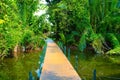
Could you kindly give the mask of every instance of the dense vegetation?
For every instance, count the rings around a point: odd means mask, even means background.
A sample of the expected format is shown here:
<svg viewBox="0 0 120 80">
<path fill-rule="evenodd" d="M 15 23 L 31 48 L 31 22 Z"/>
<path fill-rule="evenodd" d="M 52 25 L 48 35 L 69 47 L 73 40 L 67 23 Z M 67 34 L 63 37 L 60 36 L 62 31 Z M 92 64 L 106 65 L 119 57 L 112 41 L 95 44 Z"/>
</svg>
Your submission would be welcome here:
<svg viewBox="0 0 120 80">
<path fill-rule="evenodd" d="M 6 57 L 5 56 L 13 53 L 18 51 L 18 49 L 25 51 L 36 48 L 37 47 L 41 47 L 43 43 L 43 40 L 39 38 L 42 38 L 46 36 L 44 34 L 43 36 L 44 30 L 44 24 L 43 24 L 45 20 L 44 19 L 43 20 L 44 16 L 40 17 L 34 16 L 35 11 L 38 9 L 39 0 L 0 0 L 0 58 Z M 15 56 L 16 56 L 16 54 L 12 54 Z M 42 29 L 39 27 L 42 26 Z M 41 26 L 40 24 L 41 22 Z"/>
<path fill-rule="evenodd" d="M 110 54 L 120 54 L 119 52 L 120 48 L 120 35 L 119 37 L 120 31 L 120 1 L 118 0 L 104 0 L 106 1 L 98 0 L 70 0 L 46 0 L 48 8 L 45 14 L 39 17 L 34 15 L 35 11 L 38 9 L 44 9 L 45 7 L 44 5 L 40 4 L 39 0 L 6 0 L 8 1 L 1 0 L 0 3 L 0 57 L 2 57 L 6 56 L 6 54 L 14 53 L 16 48 L 20 47 L 25 51 L 32 49 L 36 49 L 34 48 L 42 46 L 43 40 L 46 36 L 52 37 L 55 40 L 61 42 L 65 45 L 70 46 L 76 46 L 80 51 L 84 51 L 85 48 L 87 48 L 91 47 L 96 53 L 100 53 L 105 54 L 103 53 Z"/>
<path fill-rule="evenodd" d="M 120 4 L 120 0 L 0 0 L 0 62 L 1 60 L 0 65 L 1 70 L 0 73 L 0 79 L 6 80 L 13 79 L 27 79 L 28 77 L 27 73 L 31 70 L 31 66 L 33 70 L 35 70 L 39 56 L 39 54 L 29 54 L 28 56 L 22 52 L 30 52 L 30 50 L 34 50 L 42 48 L 46 38 L 49 37 L 61 45 L 63 49 L 66 53 L 71 51 L 72 55 L 70 56 L 66 54 L 70 58 L 71 56 L 71 60 L 69 59 L 73 65 L 74 66 L 76 66 L 75 58 L 78 56 L 78 66 L 79 70 L 77 70 L 78 74 L 83 78 L 85 77 L 87 79 L 86 75 L 88 75 L 88 79 L 92 78 L 91 72 L 94 68 L 98 69 L 98 73 L 99 79 L 101 79 L 105 77 L 102 75 L 109 76 L 108 74 L 113 75 L 112 71 L 113 73 L 118 76 L 115 77 L 119 77 L 119 68 L 120 60 L 118 59 L 120 54 Z M 36 16 L 35 13 L 40 11 L 41 10 L 46 10 L 45 14 L 39 15 L 41 16 Z M 91 53 L 103 54 L 101 55 L 95 56 Z M 23 73 L 19 71 L 24 69 L 26 69 Z M 18 59 L 18 53 L 19 51 L 22 56 L 20 55 Z M 40 1 L 46 1 L 45 5 Z M 17 57 L 15 58 L 8 58 L 12 56 Z M 34 66 L 31 65 L 35 63 L 33 62 L 36 62 Z M 26 67 L 30 67 L 27 70 Z M 22 74 L 16 74 L 20 72 Z M 11 75 L 8 77 L 9 73 Z M 24 78 L 19 78 L 21 77 L 26 77 Z M 5 59 L 3 58 L 8 57 Z M 117 64 L 119 65 L 114 65 Z"/>
<path fill-rule="evenodd" d="M 93 48 L 96 53 L 100 53 L 105 54 L 103 53 L 112 54 L 120 54 L 119 52 L 120 46 L 119 47 L 120 37 L 120 31 L 119 33 L 120 27 L 120 1 L 118 0 L 78 0 L 46 0 L 48 4 L 47 4 L 49 8 L 48 9 L 47 14 L 49 14 L 49 20 L 52 24 L 52 29 L 51 29 L 54 34 L 52 35 L 55 40 L 60 41 L 64 44 L 68 46 L 77 46 L 80 51 L 84 51 L 84 49 L 89 47 Z"/>
</svg>

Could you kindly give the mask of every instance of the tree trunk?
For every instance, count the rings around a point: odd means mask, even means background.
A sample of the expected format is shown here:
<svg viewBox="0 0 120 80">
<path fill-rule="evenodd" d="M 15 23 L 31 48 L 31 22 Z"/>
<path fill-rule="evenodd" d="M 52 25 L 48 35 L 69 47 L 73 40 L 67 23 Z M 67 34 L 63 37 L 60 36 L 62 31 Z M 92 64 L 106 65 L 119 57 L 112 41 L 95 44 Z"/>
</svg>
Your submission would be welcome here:
<svg viewBox="0 0 120 80">
<path fill-rule="evenodd" d="M 13 56 L 16 58 L 18 58 L 17 52 L 18 54 L 18 43 L 14 48 Z"/>
</svg>

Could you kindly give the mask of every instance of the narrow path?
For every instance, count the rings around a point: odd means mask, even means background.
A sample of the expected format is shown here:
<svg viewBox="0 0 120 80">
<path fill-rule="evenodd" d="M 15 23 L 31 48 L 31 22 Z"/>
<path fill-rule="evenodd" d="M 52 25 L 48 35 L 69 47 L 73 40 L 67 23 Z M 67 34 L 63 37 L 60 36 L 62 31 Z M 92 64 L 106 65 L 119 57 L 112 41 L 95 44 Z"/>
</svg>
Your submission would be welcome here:
<svg viewBox="0 0 120 80">
<path fill-rule="evenodd" d="M 40 80 L 81 80 L 81 79 L 72 66 L 63 53 L 57 45 L 50 39 L 46 40 L 47 42 L 47 47 L 45 57 L 44 63 L 41 75 Z"/>
</svg>

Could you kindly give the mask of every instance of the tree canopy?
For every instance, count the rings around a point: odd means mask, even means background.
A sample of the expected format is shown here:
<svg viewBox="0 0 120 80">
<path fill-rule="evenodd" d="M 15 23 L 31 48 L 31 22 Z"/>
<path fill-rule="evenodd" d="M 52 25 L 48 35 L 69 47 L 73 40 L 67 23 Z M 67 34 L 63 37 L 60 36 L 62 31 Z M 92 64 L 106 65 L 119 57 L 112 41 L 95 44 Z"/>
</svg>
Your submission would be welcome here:
<svg viewBox="0 0 120 80">
<path fill-rule="evenodd" d="M 120 39 L 118 35 L 120 34 L 119 30 L 120 26 L 120 6 L 119 8 L 120 1 L 118 0 L 79 0 L 56 0 L 46 0 L 48 4 L 47 4 L 49 7 L 47 13 L 50 15 L 49 20 L 53 25 L 52 26 L 52 30 L 54 33 L 53 38 L 62 42 L 66 45 L 73 45 L 78 47 L 80 51 L 82 51 L 90 45 L 92 47 L 93 47 L 96 53 L 104 53 L 109 50 L 112 49 L 116 48 L 116 46 L 119 47 L 119 43 Z"/>
<path fill-rule="evenodd" d="M 29 48 L 29 46 L 35 48 L 33 47 L 42 46 L 43 43 L 40 41 L 44 41 L 43 40 L 39 38 L 45 36 L 42 34 L 42 30 L 40 29 L 39 28 L 38 30 L 40 22 L 42 25 L 43 23 L 43 19 L 42 17 L 38 18 L 37 16 L 34 16 L 35 11 L 38 9 L 39 0 L 1 0 L 0 3 L 0 57 L 2 57 L 6 56 L 6 54 L 14 53 L 13 52 L 14 49 L 17 45 L 25 47 L 25 49 Z M 36 31 L 37 30 L 39 31 Z"/>
<path fill-rule="evenodd" d="M 47 4 L 41 4 L 39 0 L 1 0 L 0 3 L 0 57 L 13 52 L 14 48 L 18 45 L 24 47 L 25 49 L 30 48 L 34 48 L 40 46 L 42 46 L 44 38 L 49 37 L 51 37 L 56 41 L 62 42 L 65 45 L 69 47 L 70 46 L 77 46 L 80 51 L 84 51 L 85 48 L 89 47 L 89 46 L 93 48 L 96 53 L 106 53 L 111 54 L 119 48 L 120 36 L 119 38 L 120 30 L 120 0 L 68 0 L 46 0 Z M 44 7 L 48 7 L 46 13 L 40 16 L 35 16 L 35 11 L 42 9 L 46 8 Z"/>
</svg>

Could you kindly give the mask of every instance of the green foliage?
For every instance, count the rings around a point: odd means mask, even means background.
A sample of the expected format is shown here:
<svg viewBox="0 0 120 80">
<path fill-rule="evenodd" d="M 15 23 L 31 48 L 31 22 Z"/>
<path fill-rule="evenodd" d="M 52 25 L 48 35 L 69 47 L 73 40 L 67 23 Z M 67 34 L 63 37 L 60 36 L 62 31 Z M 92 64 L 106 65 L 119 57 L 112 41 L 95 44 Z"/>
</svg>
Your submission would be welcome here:
<svg viewBox="0 0 120 80">
<path fill-rule="evenodd" d="M 112 21 L 116 21 L 112 19 L 119 18 L 119 16 L 117 16 L 119 12 L 119 9 L 117 8 L 118 0 L 104 0 L 106 1 L 98 0 L 89 0 L 89 5 L 90 15 L 90 19 L 91 25 L 92 25 L 94 30 L 97 32 L 102 32 L 111 31 L 112 30 L 111 26 L 112 27 L 111 25 L 115 24 L 115 26 L 117 22 L 118 23 L 118 21 L 116 22 L 112 22 Z"/>
<path fill-rule="evenodd" d="M 19 15 L 21 19 L 23 28 L 29 25 L 30 26 L 32 22 L 33 15 L 35 11 L 37 8 L 39 2 L 37 1 L 39 0 L 16 0 L 17 8 L 18 6 Z"/>
<path fill-rule="evenodd" d="M 3 24 L 5 21 L 1 19 L 0 20 L 0 24 Z"/>
<path fill-rule="evenodd" d="M 111 43 L 112 49 L 106 52 L 106 54 L 112 55 L 116 55 L 120 54 L 120 45 L 119 41 L 116 36 L 112 33 L 108 33 L 106 36 L 108 37 L 106 37 L 108 42 L 109 41 Z"/>
<path fill-rule="evenodd" d="M 114 34 L 120 43 L 120 38 L 119 33 L 114 33 Z"/>
<path fill-rule="evenodd" d="M 104 47 L 106 46 L 103 45 L 106 41 L 108 45 L 109 46 L 113 48 L 115 48 L 119 46 L 119 42 L 115 35 L 113 34 L 117 34 L 115 33 L 119 34 L 119 31 L 118 31 L 120 27 L 119 25 L 120 23 L 119 19 L 120 17 L 119 10 L 120 10 L 117 6 L 117 5 L 119 1 L 117 0 L 107 0 L 103 1 L 99 0 L 89 0 L 89 4 L 90 18 L 90 22 L 93 28 L 94 32 L 98 34 L 99 33 L 103 35 L 105 37 L 102 37 L 102 39 L 98 36 L 100 35 L 93 34 L 92 38 L 93 37 L 97 36 L 95 37 L 97 38 L 93 38 L 95 41 L 94 40 L 92 44 L 94 48 L 96 44 L 97 45 L 100 45 L 97 47 L 96 45 L 97 50 L 99 48 L 98 52 L 99 51 L 103 51 L 102 52 L 104 51 L 103 48 Z"/>
<path fill-rule="evenodd" d="M 83 52 L 83 51 L 86 47 L 86 37 L 84 33 L 81 37 L 79 44 L 79 50 Z"/>
<path fill-rule="evenodd" d="M 75 45 L 75 46 L 79 43 L 76 43 L 76 39 L 75 38 L 79 36 L 79 32 L 75 31 L 71 31 L 71 33 L 66 35 L 65 37 L 66 39 L 66 43 L 69 45 Z"/>
<path fill-rule="evenodd" d="M 106 38 L 106 40 L 110 42 L 112 46 L 112 48 L 115 48 L 119 46 L 120 45 L 119 41 L 113 33 L 107 33 Z"/>
<path fill-rule="evenodd" d="M 118 0 L 67 0 L 46 0 L 48 4 L 47 3 L 48 8 L 47 13 L 39 17 L 33 15 L 37 8 L 43 9 L 46 7 L 41 4 L 39 5 L 39 0 L 9 0 L 5 1 L 3 0 L 1 1 L 0 2 L 0 55 L 4 54 L 8 54 L 11 50 L 13 50 L 16 45 L 28 46 L 31 45 L 34 47 L 41 46 L 44 41 L 43 39 L 48 36 L 53 37 L 56 41 L 60 40 L 59 41 L 68 46 L 70 46 L 70 45 L 79 47 L 79 51 L 84 51 L 85 48 L 87 48 L 87 45 L 92 45 L 92 46 L 97 53 L 101 53 L 105 52 L 103 48 L 105 47 L 104 43 L 108 43 L 106 44 L 114 49 L 114 48 L 118 48 L 120 39 L 119 37 L 120 31 L 119 33 L 120 25 L 120 10 L 119 5 L 120 1 Z M 106 42 L 108 41 L 109 43 Z"/>
<path fill-rule="evenodd" d="M 36 35 L 42 35 L 43 33 L 47 33 L 51 31 L 51 27 L 49 22 L 47 20 L 47 16 L 46 15 L 42 15 L 39 17 L 34 17 L 35 19 L 33 22 L 33 23 L 32 27 L 31 25 L 32 29 Z"/>
<path fill-rule="evenodd" d="M 16 44 L 20 41 L 21 37 L 21 29 L 19 27 L 19 17 L 17 11 L 18 11 L 16 5 L 14 1 L 0 1 L 0 12 L 1 10 L 0 15 L 1 22 L 0 27 L 0 57 L 3 56 L 4 56 L 9 53 L 10 50 L 13 49 Z"/>
<path fill-rule="evenodd" d="M 52 29 L 51 29 L 54 33 L 53 37 L 56 37 L 56 40 L 60 40 L 64 43 L 66 42 L 67 45 L 71 45 L 78 46 L 80 51 L 84 51 L 84 50 L 87 46 L 86 44 L 92 45 L 92 46 L 96 52 L 97 53 L 104 53 L 104 48 L 109 46 L 111 47 L 107 42 L 107 37 L 109 41 L 114 47 L 118 45 L 119 45 L 119 41 L 115 37 L 115 35 L 113 39 L 113 35 L 111 36 L 106 36 L 107 33 L 117 33 L 119 36 L 120 21 L 120 17 L 119 8 L 116 6 L 120 3 L 119 2 L 118 0 L 107 0 L 103 1 L 99 0 L 80 0 L 82 1 L 75 0 L 67 1 L 69 0 L 64 1 L 64 0 L 59 1 L 55 3 L 53 2 L 56 0 L 50 1 L 48 0 L 48 8 L 49 6 L 47 13 L 50 15 L 49 20 L 52 24 Z"/>
<path fill-rule="evenodd" d="M 116 48 L 109 50 L 111 51 L 106 52 L 106 54 L 111 55 L 120 55 L 120 47 L 116 47 Z"/>
<path fill-rule="evenodd" d="M 94 34 L 94 38 L 91 44 L 92 44 L 92 46 L 96 52 L 97 53 L 103 53 L 103 49 L 102 51 L 103 47 L 103 45 L 104 39 L 102 35 L 100 34 Z M 93 36 L 92 35 L 92 37 L 93 37 Z"/>
<path fill-rule="evenodd" d="M 25 30 L 24 30 L 21 42 L 22 42 L 22 45 L 26 46 L 30 44 L 32 42 L 32 38 L 34 35 L 33 31 L 27 29 Z"/>
<path fill-rule="evenodd" d="M 59 47 L 63 50 L 64 44 L 62 42 L 58 41 L 57 43 Z"/>
<path fill-rule="evenodd" d="M 42 22 L 44 20 L 42 20 L 43 18 L 40 20 L 33 15 L 36 10 L 38 6 L 39 2 L 38 0 L 8 0 L 4 1 L 6 0 L 1 0 L 0 3 L 0 57 L 5 56 L 8 54 L 12 53 L 14 48 L 15 48 L 16 45 L 28 47 L 27 46 L 37 47 L 41 47 L 44 43 L 42 39 L 40 39 L 40 37 L 44 37 L 43 33 L 44 29 L 40 29 L 37 28 L 40 23 L 44 24 L 45 23 L 47 24 L 47 22 Z M 38 29 L 38 33 L 36 30 Z M 41 26 L 43 26 L 42 24 Z"/>
<path fill-rule="evenodd" d="M 31 37 L 31 41 L 32 40 L 30 44 L 32 43 L 34 48 L 39 47 L 43 47 L 43 46 L 45 43 L 44 39 L 39 38 L 41 37 L 45 38 L 40 34 L 41 35 L 37 35 L 33 34 L 35 35 Z"/>
<path fill-rule="evenodd" d="M 47 3 L 49 4 L 48 7 L 49 7 L 47 12 L 49 16 L 49 21 L 52 23 L 51 28 L 52 26 L 51 31 L 55 33 L 54 34 L 52 37 L 56 37 L 56 40 L 60 40 L 64 41 L 65 44 L 65 41 L 67 45 L 75 45 L 79 43 L 80 37 L 85 28 L 85 27 L 89 25 L 89 16 L 87 12 L 86 13 L 87 9 L 87 8 L 83 7 L 88 5 L 86 0 L 78 1 L 80 0 L 69 0 L 71 1 L 65 0 L 61 0 L 59 3 L 59 1 L 54 3 L 55 0 L 52 1 Z M 65 38 L 63 37 L 65 36 Z M 64 36 L 63 35 L 64 33 Z"/>
<path fill-rule="evenodd" d="M 59 33 L 60 37 L 61 40 L 59 41 L 61 41 L 65 44 L 66 43 L 66 39 L 63 33 Z"/>
</svg>

